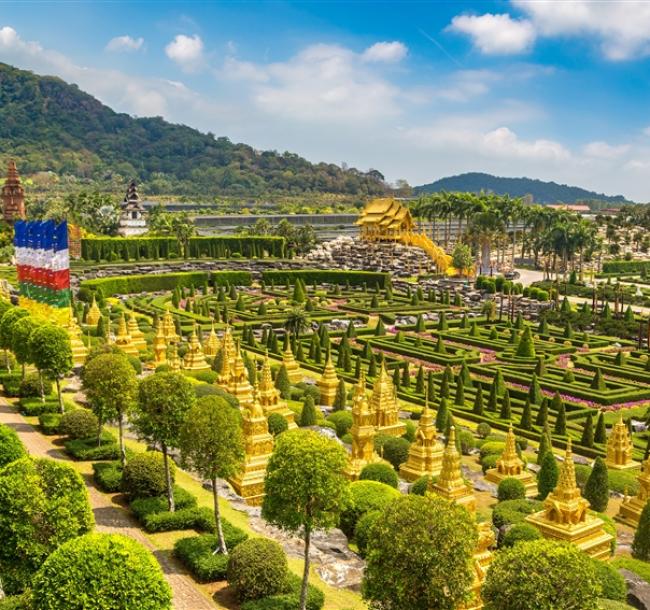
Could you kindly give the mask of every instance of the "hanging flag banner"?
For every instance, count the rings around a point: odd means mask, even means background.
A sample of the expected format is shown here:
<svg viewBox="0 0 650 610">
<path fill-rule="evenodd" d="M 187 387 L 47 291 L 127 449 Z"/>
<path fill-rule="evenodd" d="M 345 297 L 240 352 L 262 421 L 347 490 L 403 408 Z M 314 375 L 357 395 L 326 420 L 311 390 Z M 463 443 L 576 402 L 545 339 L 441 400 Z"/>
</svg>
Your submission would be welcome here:
<svg viewBox="0 0 650 610">
<path fill-rule="evenodd" d="M 68 239 L 67 221 L 57 224 L 52 221 L 25 221 L 19 220 L 14 223 L 14 240 L 17 275 L 21 299 L 21 305 L 29 307 L 30 301 L 56 308 L 68 308 L 71 302 Z"/>
</svg>

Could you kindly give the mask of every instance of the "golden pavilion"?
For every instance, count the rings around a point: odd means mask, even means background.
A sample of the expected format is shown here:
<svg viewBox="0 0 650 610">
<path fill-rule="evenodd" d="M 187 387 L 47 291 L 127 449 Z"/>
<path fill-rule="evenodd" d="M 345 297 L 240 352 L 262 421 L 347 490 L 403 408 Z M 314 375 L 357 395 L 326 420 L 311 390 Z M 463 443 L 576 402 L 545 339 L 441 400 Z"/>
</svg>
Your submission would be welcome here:
<svg viewBox="0 0 650 610">
<path fill-rule="evenodd" d="M 616 519 L 634 528 L 638 527 L 641 514 L 645 506 L 650 500 L 650 457 L 643 462 L 641 472 L 637 478 L 639 482 L 639 492 L 634 496 L 630 497 L 626 495 L 621 505 L 619 512 L 616 517 Z"/>
<path fill-rule="evenodd" d="M 621 414 L 619 420 L 614 426 L 607 442 L 607 454 L 605 460 L 606 465 L 610 468 L 619 470 L 633 468 L 637 467 L 639 464 L 632 459 L 633 445 L 627 425 L 625 423 Z"/>
<path fill-rule="evenodd" d="M 395 199 L 389 198 L 380 198 L 368 202 L 359 217 L 356 224 L 360 226 L 360 235 L 362 239 L 370 241 L 400 241 L 403 235 L 413 231 L 414 223 L 409 210 Z"/>
<path fill-rule="evenodd" d="M 507 478 L 515 478 L 521 481 L 524 486 L 527 497 L 536 497 L 538 493 L 537 486 L 534 476 L 524 468 L 524 463 L 517 453 L 516 446 L 516 438 L 513 431 L 512 425 L 510 425 L 506 438 L 505 446 L 504 450 L 496 463 L 496 468 L 486 470 L 485 479 L 498 485 L 503 480 Z"/>
<path fill-rule="evenodd" d="M 553 539 L 572 543 L 592 557 L 604 560 L 608 559 L 610 555 L 612 536 L 603 530 L 604 521 L 589 511 L 589 502 L 581 496 L 581 492 L 576 482 L 575 468 L 572 453 L 571 441 L 569 439 L 557 486 L 544 501 L 544 507 L 542 511 L 527 516 L 526 521 L 536 527 L 545 538 Z"/>
<path fill-rule="evenodd" d="M 384 361 L 382 360 L 380 371 L 374 383 L 370 403 L 370 410 L 374 414 L 376 431 L 377 433 L 395 436 L 401 436 L 406 430 L 406 425 L 399 421 L 399 412 L 398 401 L 395 387 L 385 367 Z"/>
<path fill-rule="evenodd" d="M 131 336 L 132 342 L 139 351 L 146 350 L 147 348 L 147 343 L 144 334 L 140 329 L 136 320 L 134 312 L 131 312 L 129 318 L 127 322 L 127 329 L 130 336 Z"/>
</svg>

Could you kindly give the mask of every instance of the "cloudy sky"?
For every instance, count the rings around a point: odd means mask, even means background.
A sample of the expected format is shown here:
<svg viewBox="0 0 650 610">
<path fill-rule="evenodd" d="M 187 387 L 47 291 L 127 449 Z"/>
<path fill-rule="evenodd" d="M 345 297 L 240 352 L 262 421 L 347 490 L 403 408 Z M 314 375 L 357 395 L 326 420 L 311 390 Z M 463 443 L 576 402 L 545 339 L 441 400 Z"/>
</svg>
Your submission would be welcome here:
<svg viewBox="0 0 650 610">
<path fill-rule="evenodd" d="M 390 181 L 405 177 L 412 185 L 467 171 L 483 171 L 506 176 L 525 176 L 577 185 L 609 194 L 622 194 L 639 201 L 650 201 L 650 1 L 516 0 L 493 2 L 356 1 L 126 2 L 0 2 L 0 61 L 73 82 L 117 110 L 140 116 L 157 115 L 261 148 L 293 151 L 315 161 L 321 160 L 381 170 Z"/>
</svg>

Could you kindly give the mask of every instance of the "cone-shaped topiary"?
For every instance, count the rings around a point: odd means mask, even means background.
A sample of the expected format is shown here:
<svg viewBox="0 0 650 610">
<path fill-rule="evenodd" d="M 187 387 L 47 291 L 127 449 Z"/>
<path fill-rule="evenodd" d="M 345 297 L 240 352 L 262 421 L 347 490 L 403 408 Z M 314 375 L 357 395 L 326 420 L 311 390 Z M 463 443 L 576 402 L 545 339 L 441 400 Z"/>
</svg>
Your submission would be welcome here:
<svg viewBox="0 0 650 610">
<path fill-rule="evenodd" d="M 427 394 L 429 401 L 435 401 L 436 394 L 433 371 L 429 370 L 427 376 Z"/>
<path fill-rule="evenodd" d="M 494 383 L 497 389 L 497 395 L 501 397 L 504 395 L 506 388 L 505 381 L 501 369 L 497 368 L 496 374 L 494 379 Z"/>
<path fill-rule="evenodd" d="M 409 362 L 405 361 L 402 366 L 402 370 L 401 387 L 408 389 L 410 386 L 411 382 L 409 366 Z"/>
<path fill-rule="evenodd" d="M 548 418 L 548 399 L 544 398 L 538 411 L 535 422 L 537 426 L 543 427 L 547 424 Z"/>
<path fill-rule="evenodd" d="M 593 415 L 590 411 L 586 417 L 580 444 L 586 447 L 592 448 L 594 444 L 594 432 L 593 419 Z"/>
<path fill-rule="evenodd" d="M 594 443 L 605 444 L 607 441 L 607 434 L 606 425 L 604 419 L 604 413 L 600 412 L 597 420 L 595 433 L 594 436 Z"/>
<path fill-rule="evenodd" d="M 386 334 L 385 326 L 383 321 L 380 317 L 377 324 L 375 328 L 375 336 L 382 336 Z"/>
<path fill-rule="evenodd" d="M 609 499 L 609 487 L 608 470 L 604 460 L 599 456 L 595 461 L 591 472 L 586 482 L 583 494 L 584 498 L 589 501 L 591 509 L 598 512 L 605 512 Z"/>
<path fill-rule="evenodd" d="M 531 379 L 531 383 L 529 387 L 528 395 L 530 399 L 532 404 L 539 405 L 543 399 L 543 395 L 538 380 L 536 373 L 533 373 Z"/>
<path fill-rule="evenodd" d="M 511 411 L 511 405 L 509 391 L 506 389 L 501 401 L 500 418 L 508 420 L 512 418 Z"/>
<path fill-rule="evenodd" d="M 426 329 L 425 322 L 423 317 L 422 314 L 418 314 L 418 315 L 415 327 L 415 331 L 418 332 L 424 332 Z"/>
<path fill-rule="evenodd" d="M 545 360 L 543 356 L 538 356 L 536 366 L 534 371 L 538 378 L 539 377 L 543 377 L 546 373 L 546 367 Z"/>
<path fill-rule="evenodd" d="M 443 310 L 440 314 L 440 315 L 437 326 L 437 330 L 442 331 L 448 330 L 448 325 L 445 312 Z"/>
<path fill-rule="evenodd" d="M 632 546 L 632 554 L 634 558 L 644 561 L 650 561 L 650 502 L 646 502 L 645 506 L 641 513 L 639 524 L 636 530 Z"/>
<path fill-rule="evenodd" d="M 456 390 L 455 394 L 454 403 L 457 406 L 464 406 L 465 399 L 464 398 L 464 384 L 463 377 L 459 374 L 456 381 Z"/>
<path fill-rule="evenodd" d="M 529 398 L 527 397 L 523 408 L 522 415 L 520 422 L 520 427 L 525 430 L 532 430 L 532 416 L 531 403 Z"/>
<path fill-rule="evenodd" d="M 476 393 L 474 402 L 473 407 L 473 413 L 479 415 L 483 415 L 484 411 L 483 397 L 482 386 L 480 382 L 477 382 Z"/>
<path fill-rule="evenodd" d="M 438 354 L 447 354 L 447 351 L 441 336 L 439 334 L 436 344 L 435 348 L 435 352 Z"/>
<path fill-rule="evenodd" d="M 559 436 L 565 436 L 567 432 L 566 431 L 566 411 L 565 406 L 563 401 L 561 401 L 560 406 L 556 414 L 554 429 L 554 433 Z"/>
<path fill-rule="evenodd" d="M 316 411 L 313 397 L 311 395 L 307 395 L 303 402 L 303 406 L 301 414 L 299 423 L 300 427 L 312 426 L 316 424 Z"/>
<path fill-rule="evenodd" d="M 448 409 L 447 398 L 441 398 L 439 406 L 436 415 L 436 422 L 435 420 L 436 429 L 441 432 L 446 430 L 448 426 L 449 411 Z"/>
<path fill-rule="evenodd" d="M 423 394 L 425 389 L 425 385 L 424 368 L 420 364 L 416 377 L 415 390 L 416 393 Z"/>
<path fill-rule="evenodd" d="M 470 372 L 466 361 L 463 361 L 461 367 L 460 376 L 462 377 L 465 388 L 470 388 L 474 386 L 472 381 Z"/>
<path fill-rule="evenodd" d="M 338 384 L 333 404 L 333 411 L 340 411 L 345 409 L 346 404 L 347 392 L 345 382 L 341 379 Z"/>
<path fill-rule="evenodd" d="M 279 390 L 280 394 L 283 399 L 289 399 L 291 392 L 291 385 L 287 370 L 284 364 L 282 364 L 279 369 L 275 381 L 275 387 Z"/>
<path fill-rule="evenodd" d="M 534 344 L 531 334 L 530 327 L 527 326 L 524 330 L 522 334 L 521 338 L 517 346 L 516 353 L 516 357 L 527 358 L 534 358 L 536 355 Z"/>
<path fill-rule="evenodd" d="M 590 385 L 590 388 L 601 392 L 606 390 L 606 385 L 600 368 L 597 368 L 593 379 Z"/>
<path fill-rule="evenodd" d="M 538 333 L 541 334 L 548 334 L 549 332 L 548 323 L 546 319 L 546 317 L 542 317 L 538 326 Z"/>
<path fill-rule="evenodd" d="M 552 450 L 552 446 L 550 438 L 550 433 L 546 425 L 540 434 L 539 447 L 537 457 L 537 464 L 541 465 L 543 459 L 546 453 Z"/>
<path fill-rule="evenodd" d="M 557 486 L 559 475 L 559 469 L 555 457 L 551 451 L 547 451 L 542 459 L 541 466 L 538 476 L 537 482 L 539 495 L 538 498 L 543 501 L 548 495 Z"/>
<path fill-rule="evenodd" d="M 575 381 L 575 377 L 572 370 L 570 369 L 566 369 L 566 370 L 563 377 L 563 382 L 568 383 L 574 383 Z"/>
<path fill-rule="evenodd" d="M 490 412 L 497 412 L 498 408 L 498 403 L 497 388 L 496 383 L 493 383 L 491 387 L 489 396 L 488 401 L 487 410 Z"/>
</svg>

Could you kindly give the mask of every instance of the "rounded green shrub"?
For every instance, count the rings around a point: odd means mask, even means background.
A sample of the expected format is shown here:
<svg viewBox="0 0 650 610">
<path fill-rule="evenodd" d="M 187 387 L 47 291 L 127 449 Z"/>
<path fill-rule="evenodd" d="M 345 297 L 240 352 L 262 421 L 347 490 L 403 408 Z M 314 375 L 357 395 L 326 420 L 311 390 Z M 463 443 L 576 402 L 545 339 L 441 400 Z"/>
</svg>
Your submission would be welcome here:
<svg viewBox="0 0 650 610">
<path fill-rule="evenodd" d="M 339 410 L 341 411 L 336 411 L 327 417 L 326 421 L 334 425 L 336 430 L 337 436 L 340 438 L 348 432 L 352 426 L 353 420 L 351 411 Z"/>
<path fill-rule="evenodd" d="M 510 547 L 521 541 L 535 540 L 541 538 L 541 534 L 537 528 L 530 524 L 525 522 L 516 524 L 509 528 L 503 537 L 501 544 L 502 547 Z"/>
<path fill-rule="evenodd" d="M 228 582 L 237 592 L 238 598 L 242 601 L 267 597 L 281 592 L 286 582 L 288 571 L 288 565 L 286 556 L 281 546 L 274 540 L 263 538 L 256 538 L 244 541 L 233 550 L 228 561 L 227 576 Z"/>
<path fill-rule="evenodd" d="M 359 479 L 377 481 L 389 485 L 394 488 L 398 488 L 398 476 L 394 469 L 389 465 L 385 463 L 376 463 L 372 464 L 367 464 L 361 471 Z"/>
<path fill-rule="evenodd" d="M 357 481 L 350 484 L 350 490 L 352 498 L 351 504 L 341 515 L 340 522 L 340 526 L 343 532 L 351 539 L 357 522 L 362 515 L 372 510 L 381 510 L 391 502 L 400 496 L 399 491 L 388 485 L 379 482 L 365 480 L 367 481 Z"/>
<path fill-rule="evenodd" d="M 494 508 L 492 515 L 492 522 L 495 527 L 499 528 L 505 525 L 522 523 L 526 516 L 542 509 L 543 503 L 536 500 L 521 499 L 517 500 L 509 500 L 498 503 Z"/>
<path fill-rule="evenodd" d="M 285 417 L 278 413 L 272 413 L 267 417 L 269 432 L 274 436 L 276 436 L 287 430 L 288 430 L 288 423 Z"/>
<path fill-rule="evenodd" d="M 510 500 L 525 499 L 525 487 L 519 479 L 510 477 L 502 480 L 498 485 L 497 496 L 499 502 Z"/>
<path fill-rule="evenodd" d="M 129 459 L 123 471 L 122 482 L 122 490 L 132 498 L 153 497 L 165 494 L 167 489 L 164 464 L 162 454 L 153 451 L 136 454 Z M 175 472 L 174 463 L 170 460 L 170 472 L 173 484 Z"/>
<path fill-rule="evenodd" d="M 389 437 L 383 444 L 382 457 L 386 460 L 391 463 L 395 470 L 399 470 L 400 465 L 407 460 L 410 444 L 408 440 L 400 437 Z"/>
<path fill-rule="evenodd" d="M 22 398 L 41 397 L 41 382 L 38 373 L 30 373 L 25 376 L 25 379 L 20 382 L 19 391 L 19 396 Z M 52 381 L 43 375 L 43 393 L 46 397 L 52 393 Z"/>
<path fill-rule="evenodd" d="M 436 477 L 431 477 L 426 475 L 417 479 L 411 486 L 408 493 L 417 495 L 424 496 L 429 489 L 430 483 L 431 485 L 436 482 Z"/>
<path fill-rule="evenodd" d="M 0 424 L 0 468 L 27 455 L 27 453 L 23 445 L 15 431 L 11 428 L 5 425 Z"/>
<path fill-rule="evenodd" d="M 486 422 L 482 422 L 478 424 L 477 429 L 477 435 L 481 438 L 485 438 L 490 435 L 492 430 L 490 425 Z"/>
<path fill-rule="evenodd" d="M 627 588 L 624 577 L 618 571 L 615 567 L 604 561 L 592 559 L 596 573 L 597 579 L 602 588 L 601 596 L 604 598 L 622 602 L 626 600 Z"/>
<path fill-rule="evenodd" d="M 495 468 L 498 460 L 500 456 L 497 454 L 488 454 L 480 460 L 481 465 L 484 475 L 487 471 L 487 470 Z"/>
<path fill-rule="evenodd" d="M 49 556 L 33 580 L 33 610 L 84 610 L 91 607 L 95 610 L 135 609 L 142 610 L 167 610 L 171 608 L 171 591 L 163 576 L 162 570 L 152 554 L 136 541 L 118 534 L 88 534 L 66 542 Z"/>
<path fill-rule="evenodd" d="M 473 435 L 470 431 L 465 429 L 461 429 L 459 433 L 459 439 L 462 455 L 468 455 L 475 446 L 475 439 Z"/>
<path fill-rule="evenodd" d="M 370 536 L 371 529 L 377 520 L 381 515 L 383 511 L 376 510 L 368 512 L 360 518 L 355 527 L 354 532 L 354 538 L 360 555 L 364 557 L 367 546 Z"/>
<path fill-rule="evenodd" d="M 480 458 L 482 459 L 488 455 L 501 455 L 505 447 L 505 442 L 497 441 L 487 441 L 482 444 L 480 448 Z"/>
<path fill-rule="evenodd" d="M 68 412 L 63 415 L 59 427 L 59 433 L 72 439 L 78 439 L 90 437 L 97 434 L 98 428 L 98 418 L 90 409 L 80 408 Z"/>
</svg>

